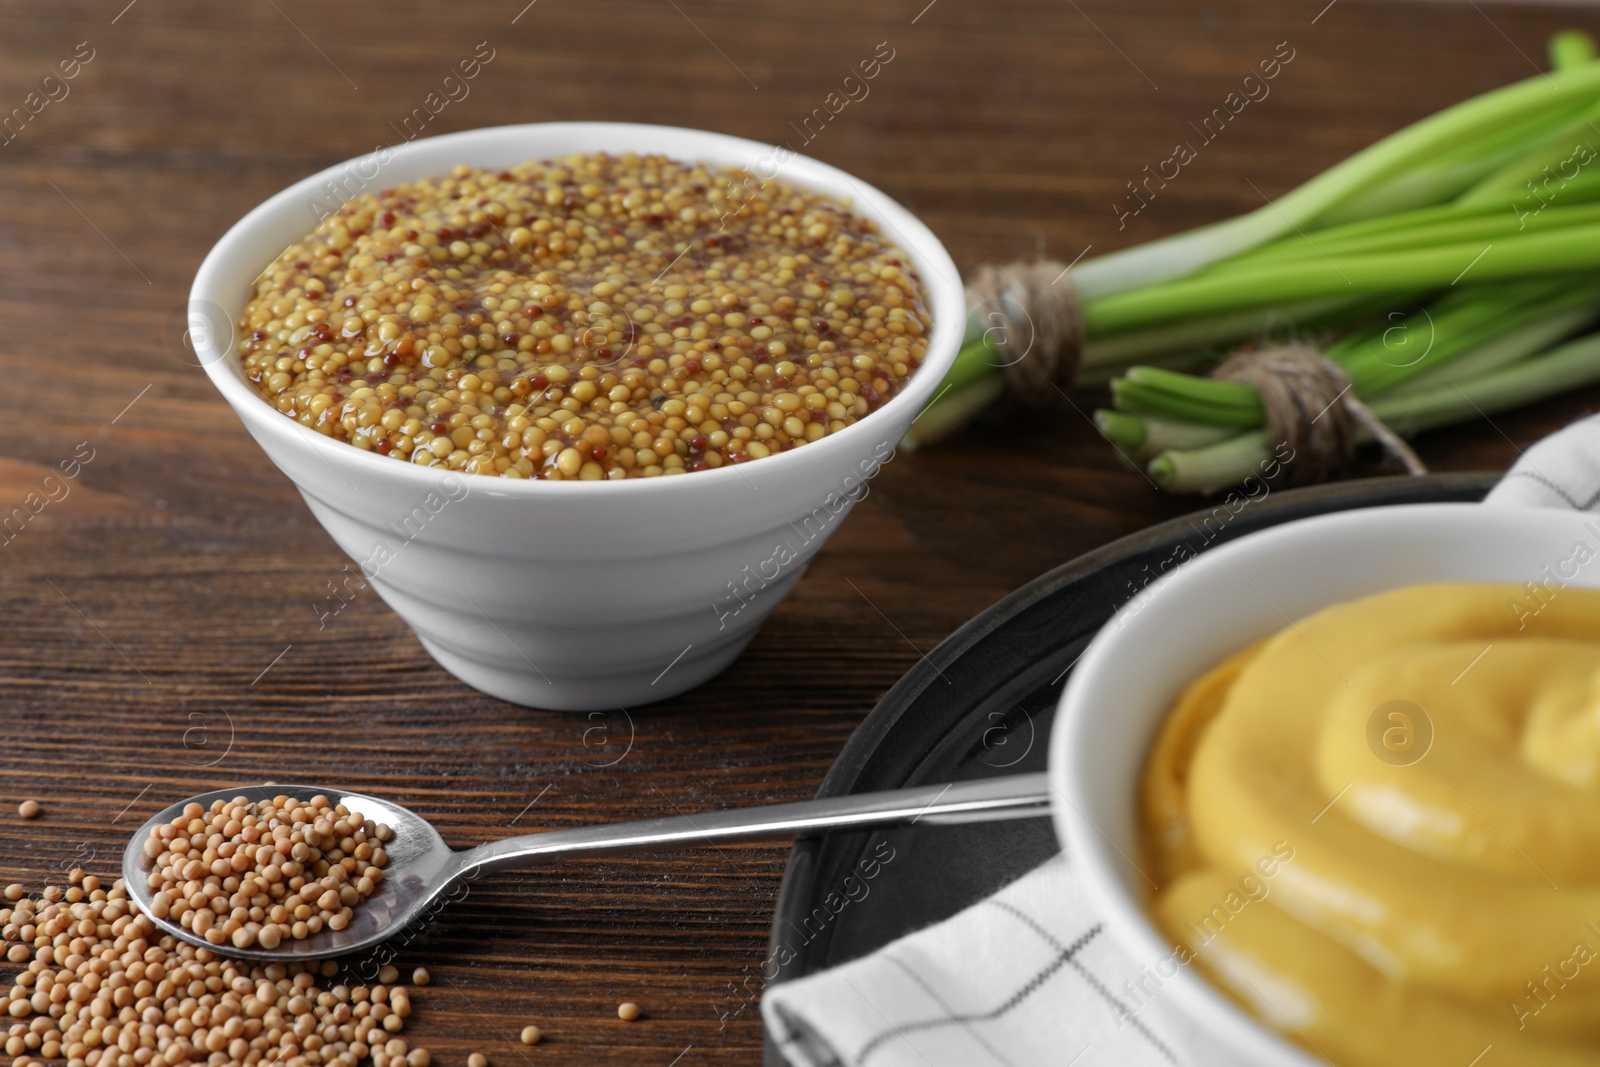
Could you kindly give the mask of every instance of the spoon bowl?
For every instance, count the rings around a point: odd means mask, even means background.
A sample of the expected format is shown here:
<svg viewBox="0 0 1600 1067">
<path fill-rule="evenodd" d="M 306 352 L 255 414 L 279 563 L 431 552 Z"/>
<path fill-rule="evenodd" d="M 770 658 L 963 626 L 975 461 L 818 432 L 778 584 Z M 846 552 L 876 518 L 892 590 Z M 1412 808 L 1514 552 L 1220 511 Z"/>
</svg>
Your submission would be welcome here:
<svg viewBox="0 0 1600 1067">
<path fill-rule="evenodd" d="M 176 937 L 235 957 L 267 961 L 312 960 L 357 953 L 374 946 L 416 921 L 463 876 L 462 853 L 454 852 L 426 819 L 393 802 L 341 789 L 289 784 L 271 784 L 214 790 L 182 800 L 156 813 L 136 831 L 123 855 L 122 874 L 130 897 L 155 926 Z M 320 794 L 373 822 L 387 824 L 394 832 L 393 839 L 384 846 L 389 858 L 379 890 L 357 907 L 349 924 L 339 932 L 326 928 L 301 940 L 286 938 L 274 949 L 236 947 L 229 941 L 213 943 L 169 919 L 156 917 L 152 910 L 153 891 L 148 884 L 152 865 L 143 848 L 153 829 L 178 817 L 191 802 L 207 808 L 216 800 L 257 802 L 283 795 L 306 798 Z"/>
<path fill-rule="evenodd" d="M 462 851 L 452 850 L 426 819 L 391 801 L 326 785 L 272 784 L 214 790 L 172 804 L 151 817 L 135 832 L 124 852 L 121 872 L 131 899 L 156 926 L 177 938 L 238 958 L 279 962 L 314 960 L 357 953 L 383 942 L 419 920 L 455 886 L 482 873 L 534 865 L 562 855 L 604 855 L 786 837 L 830 828 L 861 828 L 911 822 L 959 822 L 1049 815 L 1049 790 L 1043 773 L 969 782 L 540 832 L 505 839 Z M 354 908 L 351 922 L 342 930 L 324 929 L 303 939 L 285 939 L 274 949 L 211 942 L 180 924 L 152 914 L 151 862 L 144 849 L 153 829 L 176 818 L 192 802 L 207 808 L 216 800 L 256 802 L 284 795 L 306 799 L 319 794 L 395 831 L 384 847 L 389 859 L 377 891 Z"/>
</svg>

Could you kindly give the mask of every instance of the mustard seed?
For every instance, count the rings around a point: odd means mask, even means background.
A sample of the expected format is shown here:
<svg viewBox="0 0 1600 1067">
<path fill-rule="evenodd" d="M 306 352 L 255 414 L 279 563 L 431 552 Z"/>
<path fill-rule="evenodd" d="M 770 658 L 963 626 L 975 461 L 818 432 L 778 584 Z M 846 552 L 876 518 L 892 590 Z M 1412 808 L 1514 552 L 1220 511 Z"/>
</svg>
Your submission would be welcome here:
<svg viewBox="0 0 1600 1067">
<path fill-rule="evenodd" d="M 279 411 L 328 436 L 396 460 L 509 478 L 605 480 L 687 473 L 758 459 L 819 440 L 867 416 L 902 387 L 925 358 L 931 321 L 907 255 L 843 202 L 775 178 L 630 153 L 582 155 L 492 169 L 455 168 L 449 176 L 406 183 L 350 200 L 267 267 L 241 320 L 239 354 L 252 385 Z"/>
<path fill-rule="evenodd" d="M 379 982 L 386 986 L 392 985 L 399 979 L 399 972 L 398 968 L 392 965 L 383 965 L 379 971 Z"/>
<path fill-rule="evenodd" d="M 41 815 L 43 810 L 41 805 L 36 801 L 32 799 L 22 801 L 18 808 L 19 815 L 24 819 L 33 819 L 37 818 Z"/>
<path fill-rule="evenodd" d="M 300 940 L 326 928 L 345 929 L 358 905 L 377 890 L 378 879 L 370 876 L 388 861 L 382 850 L 374 850 L 359 881 L 352 879 L 361 864 L 352 855 L 389 828 L 380 824 L 370 828 L 358 815 L 320 795 L 304 801 L 282 795 L 253 803 L 241 797 L 215 801 L 207 808 L 190 803 L 178 817 L 153 828 L 144 849 L 152 864 L 148 882 L 153 916 L 178 923 L 212 944 L 274 949 L 286 938 Z M 99 881 L 87 875 L 82 882 L 86 892 L 98 887 Z"/>
<path fill-rule="evenodd" d="M 317 981 L 338 975 L 335 963 L 249 965 L 162 933 L 129 899 L 120 879 L 108 891 L 95 888 L 77 901 L 53 886 L 33 898 L 7 895 L 8 905 L 0 908 L 0 939 L 7 961 L 25 965 L 9 992 L 0 992 L 0 1006 L 13 1022 L 3 1045 L 15 1066 L 65 1058 L 67 1067 L 174 1067 L 203 1063 L 218 1067 L 251 1064 L 355 1067 L 369 1057 L 374 1067 L 431 1067 L 431 1054 L 391 1034 L 402 1027 L 403 1014 L 388 1012 L 380 1023 L 372 1007 L 381 1006 L 378 987 L 319 986 Z"/>
<path fill-rule="evenodd" d="M 467 1067 L 489 1067 L 489 1062 L 488 1058 L 485 1054 L 476 1052 L 469 1054 L 467 1061 Z"/>
<path fill-rule="evenodd" d="M 630 1002 L 625 1002 L 618 1006 L 617 1013 L 618 1017 L 625 1021 L 634 1021 L 641 1017 L 641 1009 L 636 1003 Z"/>
<path fill-rule="evenodd" d="M 425 986 L 429 984 L 431 980 L 431 976 L 426 968 L 419 967 L 413 970 L 412 979 L 413 986 Z"/>
<path fill-rule="evenodd" d="M 528 1025 L 522 1031 L 520 1036 L 522 1043 L 532 1046 L 538 1044 L 542 1037 L 541 1029 L 535 1025 Z"/>
</svg>

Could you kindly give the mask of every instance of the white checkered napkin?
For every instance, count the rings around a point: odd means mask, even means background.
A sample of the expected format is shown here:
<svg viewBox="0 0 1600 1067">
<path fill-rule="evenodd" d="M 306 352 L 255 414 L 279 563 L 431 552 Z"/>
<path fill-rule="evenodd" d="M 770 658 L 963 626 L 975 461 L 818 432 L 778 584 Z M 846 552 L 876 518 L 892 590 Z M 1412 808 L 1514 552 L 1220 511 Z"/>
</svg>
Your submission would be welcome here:
<svg viewBox="0 0 1600 1067">
<path fill-rule="evenodd" d="M 1486 503 L 1495 504 L 1565 508 L 1587 511 L 1600 507 L 1600 415 L 1585 418 L 1542 440 L 1527 450 L 1486 498 Z"/>
<path fill-rule="evenodd" d="M 1099 920 L 1090 913 L 1064 858 L 1059 855 L 997 893 L 949 919 L 905 937 L 867 957 L 809 977 L 768 988 L 761 1003 L 765 1025 L 792 1067 L 1067 1067 L 1167 1067 L 1187 1063 L 1174 1044 L 1119 991 L 1140 977 L 1138 968 L 1111 943 Z"/>
</svg>

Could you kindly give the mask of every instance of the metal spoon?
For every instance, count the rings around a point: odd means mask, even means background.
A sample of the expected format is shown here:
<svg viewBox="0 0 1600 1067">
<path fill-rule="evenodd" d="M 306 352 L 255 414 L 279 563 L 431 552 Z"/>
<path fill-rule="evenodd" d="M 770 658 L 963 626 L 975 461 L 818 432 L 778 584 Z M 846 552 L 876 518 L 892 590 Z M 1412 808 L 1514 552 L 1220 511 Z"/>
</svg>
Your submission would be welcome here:
<svg viewBox="0 0 1600 1067">
<path fill-rule="evenodd" d="M 531 866 L 568 855 L 603 855 L 764 839 L 782 839 L 826 829 L 871 827 L 918 822 L 965 822 L 1041 816 L 1049 813 L 1049 788 L 1043 773 L 967 782 L 528 834 L 454 852 L 424 818 L 390 801 L 333 787 L 281 784 L 217 790 L 188 798 L 160 811 L 135 832 L 123 855 L 122 872 L 130 897 L 155 925 L 176 937 L 230 956 L 269 961 L 312 960 L 354 953 L 379 944 L 421 917 L 454 887 L 487 872 Z M 151 915 L 150 862 L 143 848 L 154 826 L 173 820 L 191 802 L 208 808 L 215 799 L 257 801 L 283 795 L 307 798 L 319 794 L 395 831 L 386 847 L 389 860 L 380 890 L 355 908 L 352 922 L 342 931 L 325 930 L 301 940 L 285 939 L 275 950 L 212 944 L 177 923 Z"/>
</svg>

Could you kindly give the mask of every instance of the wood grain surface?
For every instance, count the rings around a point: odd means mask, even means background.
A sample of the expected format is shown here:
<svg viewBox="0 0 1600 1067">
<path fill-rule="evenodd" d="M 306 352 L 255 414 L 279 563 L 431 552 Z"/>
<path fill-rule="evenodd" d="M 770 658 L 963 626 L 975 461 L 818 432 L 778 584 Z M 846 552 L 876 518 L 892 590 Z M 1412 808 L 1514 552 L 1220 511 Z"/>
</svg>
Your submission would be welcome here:
<svg viewBox="0 0 1600 1067">
<path fill-rule="evenodd" d="M 0 880 L 34 883 L 77 864 L 108 874 L 130 827 L 178 796 L 240 782 L 323 779 L 390 796 L 434 818 L 452 844 L 470 845 L 510 832 L 809 796 L 845 738 L 887 686 L 963 620 L 1041 570 L 1187 508 L 1121 466 L 1086 418 L 1096 394 L 1049 412 L 1000 409 L 947 445 L 894 461 L 737 664 L 708 686 L 662 705 L 599 717 L 525 710 L 476 694 L 446 674 L 369 591 L 319 628 L 314 606 L 346 562 L 190 360 L 181 342 L 184 297 L 195 266 L 224 229 L 263 198 L 310 171 L 404 137 L 403 122 L 482 41 L 494 51 L 465 96 L 429 117 L 426 133 L 535 120 L 611 119 L 703 127 L 789 145 L 853 172 L 905 202 L 942 236 L 960 267 L 1042 251 L 1067 261 L 1252 208 L 1405 122 L 1538 69 L 1548 33 L 1571 24 L 1600 29 L 1593 10 L 1475 3 L 1026 0 L 471 2 L 11 0 L 0 4 L 0 116 L 21 105 L 62 62 L 80 61 L 64 95 L 6 132 L 0 155 L 0 514 L 38 494 L 39 512 L 0 541 Z M 401 957 L 433 968 L 408 1034 L 452 1065 L 481 1049 L 497 1064 L 692 1065 L 758 1062 L 759 1017 L 732 985 L 759 961 L 786 850 L 768 846 L 572 865 L 487 880 Z M 1596 391 L 1421 438 L 1419 453 L 1439 469 L 1503 469 L 1529 441 L 1592 408 Z M 1294 55 L 1277 79 L 1138 214 L 1118 224 L 1132 182 L 1284 42 Z M 883 41 L 894 55 L 860 99 L 807 139 L 798 126 Z M 543 1027 L 547 1043 L 527 1050 L 513 1036 L 528 1021 Z M 13 814 L 28 796 L 46 805 L 34 823 Z M 638 1023 L 615 1018 L 622 999 L 645 1007 Z"/>
</svg>

